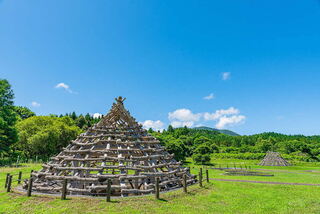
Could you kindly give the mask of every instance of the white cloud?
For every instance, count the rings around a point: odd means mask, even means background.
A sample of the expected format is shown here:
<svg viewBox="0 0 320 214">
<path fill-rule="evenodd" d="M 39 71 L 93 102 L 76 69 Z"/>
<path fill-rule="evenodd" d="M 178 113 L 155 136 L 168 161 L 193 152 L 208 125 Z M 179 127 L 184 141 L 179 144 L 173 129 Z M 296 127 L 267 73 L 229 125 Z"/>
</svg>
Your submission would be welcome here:
<svg viewBox="0 0 320 214">
<path fill-rule="evenodd" d="M 171 122 L 171 125 L 176 128 L 177 127 L 183 127 L 185 126 L 190 127 L 194 127 L 205 126 L 202 124 L 206 121 L 216 121 L 215 127 L 219 129 L 225 128 L 225 127 L 229 126 L 233 126 L 237 124 L 240 124 L 244 122 L 246 118 L 244 115 L 240 115 L 240 113 L 239 109 L 232 107 L 231 107 L 227 109 L 221 109 L 216 111 L 212 113 L 207 112 L 203 113 L 193 113 L 191 110 L 187 109 L 178 109 L 173 112 L 168 113 L 168 118 Z"/>
<path fill-rule="evenodd" d="M 97 118 L 101 118 L 103 115 L 99 113 L 95 113 L 91 116 L 94 116 L 92 117 L 96 119 Z"/>
<path fill-rule="evenodd" d="M 218 110 L 214 113 L 209 113 L 207 112 L 203 114 L 205 120 L 207 121 L 212 120 L 216 120 L 222 117 L 223 116 L 228 115 L 232 115 L 239 114 L 240 112 L 239 110 L 233 107 L 229 107 L 231 108 Z"/>
<path fill-rule="evenodd" d="M 226 72 L 222 73 L 222 80 L 226 80 L 230 79 L 231 75 L 231 73 L 229 72 Z"/>
<path fill-rule="evenodd" d="M 188 127 L 192 127 L 194 124 L 194 122 L 192 121 L 172 121 L 171 124 L 174 128 L 187 126 Z"/>
<path fill-rule="evenodd" d="M 229 117 L 225 116 L 221 117 L 218 122 L 215 126 L 216 128 L 221 129 L 225 128 L 227 126 L 231 126 L 244 122 L 244 121 L 246 118 L 245 116 L 241 115 L 236 115 Z"/>
<path fill-rule="evenodd" d="M 200 119 L 201 115 L 202 114 L 196 114 L 192 113 L 192 111 L 188 109 L 178 109 L 173 112 L 169 112 L 168 116 L 169 120 L 173 121 L 174 120 L 187 122 L 192 121 L 198 121 Z"/>
<path fill-rule="evenodd" d="M 194 122 L 199 121 L 202 115 L 201 113 L 196 114 L 192 113 L 192 111 L 188 109 L 182 108 L 184 109 L 178 109 L 173 112 L 169 112 L 168 117 L 168 118 L 171 122 L 171 125 L 176 128 L 177 127 L 185 127 L 183 126 L 192 127 L 194 124 Z"/>
<path fill-rule="evenodd" d="M 58 84 L 54 87 L 60 89 L 61 88 L 65 90 L 70 93 L 76 93 L 70 89 L 70 86 L 64 83 L 60 83 Z"/>
<path fill-rule="evenodd" d="M 214 99 L 215 97 L 213 93 L 212 93 L 207 96 L 203 97 L 203 99 L 208 100 Z"/>
<path fill-rule="evenodd" d="M 41 104 L 35 101 L 33 101 L 32 103 L 31 101 L 31 106 L 36 107 L 40 107 L 41 105 Z"/>
<path fill-rule="evenodd" d="M 149 120 L 147 120 L 143 122 L 140 122 L 146 130 L 147 129 L 152 128 L 152 129 L 157 131 L 159 130 L 163 130 L 164 128 L 164 123 L 159 120 L 155 121 Z"/>
</svg>

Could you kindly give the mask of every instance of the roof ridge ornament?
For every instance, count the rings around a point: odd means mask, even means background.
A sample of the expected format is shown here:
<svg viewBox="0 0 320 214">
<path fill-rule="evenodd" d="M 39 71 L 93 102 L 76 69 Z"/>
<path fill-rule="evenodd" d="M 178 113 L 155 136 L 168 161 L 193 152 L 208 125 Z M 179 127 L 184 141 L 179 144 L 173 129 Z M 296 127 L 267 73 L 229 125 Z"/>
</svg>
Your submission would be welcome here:
<svg viewBox="0 0 320 214">
<path fill-rule="evenodd" d="M 124 98 L 121 96 L 117 97 L 119 98 L 115 98 L 115 99 L 117 103 L 118 104 L 122 104 L 123 106 L 123 102 L 127 99 L 125 98 Z"/>
</svg>

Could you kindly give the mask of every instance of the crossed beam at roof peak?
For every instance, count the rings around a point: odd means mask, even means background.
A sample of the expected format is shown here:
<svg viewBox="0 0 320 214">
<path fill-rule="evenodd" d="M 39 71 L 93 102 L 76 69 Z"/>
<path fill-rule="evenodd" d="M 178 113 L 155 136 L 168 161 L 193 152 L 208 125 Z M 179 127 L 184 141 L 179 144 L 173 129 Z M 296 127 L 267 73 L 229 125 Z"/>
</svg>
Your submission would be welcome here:
<svg viewBox="0 0 320 214">
<path fill-rule="evenodd" d="M 125 98 L 124 98 L 121 96 L 118 97 L 114 99 L 118 102 L 117 103 L 123 104 L 123 102 L 127 99 Z"/>
</svg>

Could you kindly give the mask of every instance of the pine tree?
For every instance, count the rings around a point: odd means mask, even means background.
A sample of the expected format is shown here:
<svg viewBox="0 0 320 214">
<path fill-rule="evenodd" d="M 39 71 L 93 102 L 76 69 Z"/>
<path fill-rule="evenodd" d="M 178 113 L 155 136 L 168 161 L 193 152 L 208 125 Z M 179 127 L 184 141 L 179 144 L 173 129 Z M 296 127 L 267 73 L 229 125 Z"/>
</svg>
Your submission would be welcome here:
<svg viewBox="0 0 320 214">
<path fill-rule="evenodd" d="M 173 125 L 169 125 L 167 130 L 169 133 L 173 133 L 174 132 L 174 128 L 171 126 Z"/>
</svg>

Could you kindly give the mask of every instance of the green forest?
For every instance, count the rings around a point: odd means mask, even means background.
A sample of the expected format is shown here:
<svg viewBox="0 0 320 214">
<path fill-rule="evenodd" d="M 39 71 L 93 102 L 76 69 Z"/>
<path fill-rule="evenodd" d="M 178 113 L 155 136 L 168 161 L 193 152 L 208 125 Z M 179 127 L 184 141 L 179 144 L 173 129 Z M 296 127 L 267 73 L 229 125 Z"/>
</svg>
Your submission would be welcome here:
<svg viewBox="0 0 320 214">
<path fill-rule="evenodd" d="M 204 164 L 209 163 L 211 159 L 217 158 L 222 159 L 226 158 L 239 159 L 262 159 L 267 151 L 278 151 L 289 160 L 306 161 L 311 162 L 320 160 L 320 136 L 287 135 L 275 133 L 265 133 L 247 136 L 232 136 L 212 130 L 186 128 L 174 128 L 170 126 L 165 130 L 159 132 L 149 129 L 148 132 L 160 140 L 169 152 L 174 154 L 176 159 L 180 161 L 184 161 L 190 156 L 197 164 Z M 94 118 L 89 114 L 76 114 L 75 112 L 57 115 L 38 116 L 26 107 L 14 105 L 14 93 L 10 84 L 7 80 L 3 79 L 0 82 L 0 165 L 6 165 L 19 160 L 36 159 L 45 161 L 50 157 L 56 154 L 72 140 L 89 127 L 98 122 L 101 118 Z"/>
</svg>

